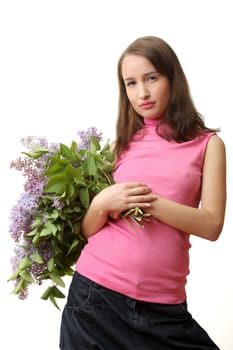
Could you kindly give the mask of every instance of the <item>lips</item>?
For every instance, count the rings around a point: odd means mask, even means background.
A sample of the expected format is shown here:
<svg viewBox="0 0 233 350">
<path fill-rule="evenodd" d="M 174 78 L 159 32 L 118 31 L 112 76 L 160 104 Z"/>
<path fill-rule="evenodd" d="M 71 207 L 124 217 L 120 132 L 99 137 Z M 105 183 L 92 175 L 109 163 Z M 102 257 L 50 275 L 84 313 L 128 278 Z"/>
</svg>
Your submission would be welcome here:
<svg viewBox="0 0 233 350">
<path fill-rule="evenodd" d="M 153 102 L 147 102 L 142 104 L 141 103 L 140 108 L 145 109 L 150 109 L 154 107 L 155 103 Z"/>
</svg>

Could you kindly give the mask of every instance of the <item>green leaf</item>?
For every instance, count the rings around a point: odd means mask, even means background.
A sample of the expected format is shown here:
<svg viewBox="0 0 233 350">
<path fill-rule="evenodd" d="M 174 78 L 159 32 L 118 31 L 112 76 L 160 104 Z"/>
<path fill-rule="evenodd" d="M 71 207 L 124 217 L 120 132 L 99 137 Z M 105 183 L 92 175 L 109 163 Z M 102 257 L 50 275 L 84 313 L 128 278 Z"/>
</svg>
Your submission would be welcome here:
<svg viewBox="0 0 233 350">
<path fill-rule="evenodd" d="M 88 209 L 90 200 L 89 197 L 89 193 L 87 188 L 86 187 L 82 187 L 80 190 L 80 199 L 85 209 Z"/>
<path fill-rule="evenodd" d="M 31 260 L 35 262 L 40 264 L 44 263 L 44 262 L 40 254 L 38 252 L 31 255 Z"/>
<path fill-rule="evenodd" d="M 114 161 L 114 154 L 109 150 L 105 150 L 107 151 L 103 151 L 101 152 L 102 154 L 106 159 L 108 161 L 111 163 Z"/>
<path fill-rule="evenodd" d="M 76 153 L 77 151 L 77 143 L 74 141 L 72 141 L 70 149 L 71 151 Z"/>
<path fill-rule="evenodd" d="M 69 160 L 73 160 L 75 159 L 74 154 L 74 153 L 70 148 L 63 144 L 60 144 L 60 153 L 62 157 Z"/>
<path fill-rule="evenodd" d="M 18 278 L 20 271 L 21 271 L 20 268 L 17 268 L 14 272 L 10 277 L 8 280 L 8 281 L 12 281 Z"/>
<path fill-rule="evenodd" d="M 50 258 L 48 262 L 47 261 L 47 265 L 49 272 L 50 272 L 54 271 L 55 267 L 55 265 L 54 258 Z"/>
<path fill-rule="evenodd" d="M 67 164 L 67 162 L 63 160 L 61 160 L 57 161 L 52 165 L 44 172 L 44 176 L 46 176 L 50 177 L 58 175 L 64 172 L 64 170 Z"/>
<path fill-rule="evenodd" d="M 53 224 L 49 222 L 48 223 L 47 222 L 42 230 L 41 229 L 40 236 L 42 237 L 47 236 L 52 234 L 55 235 L 57 231 L 57 229 L 56 225 Z"/>
<path fill-rule="evenodd" d="M 50 178 L 47 184 L 44 189 L 45 192 L 50 192 L 54 193 L 58 195 L 60 195 L 65 191 L 66 181 L 66 177 L 64 174 L 61 174 L 54 176 Z"/>
<path fill-rule="evenodd" d="M 24 281 L 26 280 L 20 279 L 18 284 L 16 286 L 12 292 L 14 294 L 18 294 L 24 291 L 26 288 L 28 284 L 28 282 Z"/>
<path fill-rule="evenodd" d="M 57 309 L 60 310 L 60 309 L 57 303 L 53 294 L 51 292 L 50 296 L 50 300 Z"/>
<path fill-rule="evenodd" d="M 60 277 L 58 273 L 54 272 L 51 272 L 49 275 L 53 282 L 60 286 L 65 287 L 65 284 L 61 277 Z"/>
<path fill-rule="evenodd" d="M 86 159 L 83 164 L 84 171 L 85 171 L 87 175 L 92 176 L 90 175 L 95 176 L 97 172 L 97 168 L 93 155 L 90 154 Z"/>
<path fill-rule="evenodd" d="M 19 262 L 19 269 L 22 270 L 29 268 L 32 264 L 33 262 L 27 257 L 22 258 Z"/>
<path fill-rule="evenodd" d="M 80 241 L 76 239 L 72 242 L 72 244 L 69 249 L 66 255 L 67 257 L 73 249 L 78 246 Z"/>
<path fill-rule="evenodd" d="M 41 299 L 46 300 L 50 297 L 50 294 L 53 287 L 49 286 L 42 295 L 41 298 Z"/>
<path fill-rule="evenodd" d="M 32 228 L 36 228 L 41 226 L 43 222 L 41 217 L 36 217 L 31 226 Z M 34 232 L 32 230 L 30 234 Z"/>
<path fill-rule="evenodd" d="M 60 197 L 61 200 L 67 202 L 65 203 L 69 204 L 69 200 L 73 197 L 75 193 L 74 186 L 71 184 L 67 184 L 66 188 L 64 192 Z"/>
<path fill-rule="evenodd" d="M 25 270 L 21 272 L 20 273 L 21 278 L 29 283 L 35 283 L 35 282 L 32 276 L 28 270 Z"/>
<path fill-rule="evenodd" d="M 76 221 L 73 225 L 73 230 L 74 234 L 80 234 L 80 232 L 81 224 L 79 220 L 77 223 Z"/>
<path fill-rule="evenodd" d="M 97 153 L 95 152 L 99 150 L 100 150 L 100 144 L 97 138 L 93 136 L 90 136 L 90 148 L 91 152 Z"/>
<path fill-rule="evenodd" d="M 56 220 L 59 216 L 59 211 L 58 209 L 54 209 L 53 211 L 47 214 L 45 212 L 45 216 L 47 219 L 51 219 Z"/>
<path fill-rule="evenodd" d="M 84 178 L 81 170 L 81 166 L 77 167 L 72 166 L 74 165 L 68 164 L 65 169 L 65 172 L 67 179 L 73 181 L 75 178 L 76 180 L 76 182 L 82 184 L 84 183 L 85 185 L 85 178 Z"/>
<path fill-rule="evenodd" d="M 38 234 L 38 229 L 35 229 L 30 232 L 25 235 L 28 237 L 32 237 Z"/>
<path fill-rule="evenodd" d="M 50 151 L 49 150 L 41 146 L 39 146 L 35 144 L 31 144 L 30 146 L 34 151 L 29 153 L 27 152 L 20 152 L 30 158 L 35 159 L 37 159 L 41 157 L 45 154 L 46 154 Z"/>
<path fill-rule="evenodd" d="M 36 244 L 39 240 L 40 242 L 40 231 L 39 233 L 38 230 L 36 235 L 34 235 L 32 242 L 34 244 Z"/>
<path fill-rule="evenodd" d="M 65 295 L 55 286 L 51 287 L 53 288 L 53 293 L 56 298 L 65 298 Z"/>
</svg>

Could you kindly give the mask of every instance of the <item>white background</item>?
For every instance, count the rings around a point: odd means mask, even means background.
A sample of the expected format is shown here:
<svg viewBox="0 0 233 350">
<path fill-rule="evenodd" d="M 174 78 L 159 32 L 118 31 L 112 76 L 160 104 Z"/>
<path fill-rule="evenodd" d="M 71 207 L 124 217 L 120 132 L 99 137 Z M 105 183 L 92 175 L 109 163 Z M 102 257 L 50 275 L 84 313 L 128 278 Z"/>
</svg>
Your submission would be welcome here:
<svg viewBox="0 0 233 350">
<path fill-rule="evenodd" d="M 228 164 L 228 197 L 226 219 L 222 234 L 217 242 L 213 243 L 197 238 L 192 238 L 191 263 L 187 289 L 189 308 L 194 317 L 209 333 L 222 350 L 233 350 L 233 294 L 232 269 L 233 265 L 232 242 L 232 157 L 233 143 L 231 135 L 232 107 L 233 56 L 232 51 L 232 12 L 230 8 L 231 1 L 164 0 L 84 1 L 20 0 L 16 1 L 2 0 L 0 4 L 0 93 L 1 141 L 0 181 L 1 191 L 0 210 L 1 216 L 0 245 L 1 249 L 0 274 L 0 307 L 1 341 L 5 349 L 32 350 L 58 350 L 60 318 L 62 314 L 49 302 L 40 300 L 44 287 L 33 288 L 27 301 L 21 301 L 10 293 L 13 285 L 6 281 L 12 271 L 9 260 L 12 253 L 13 243 L 9 237 L 8 231 L 10 210 L 22 191 L 22 181 L 21 174 L 9 168 L 10 160 L 16 159 L 22 150 L 20 138 L 28 135 L 45 136 L 51 141 L 69 143 L 75 138 L 78 130 L 93 126 L 103 131 L 105 138 L 114 138 L 117 103 L 117 88 L 116 65 L 121 52 L 130 42 L 140 36 L 149 35 L 159 36 L 166 40 L 177 53 L 188 79 L 194 101 L 198 109 L 204 115 L 207 126 L 223 128 L 220 134 L 226 144 Z M 70 280 L 68 278 L 66 291 Z"/>
</svg>

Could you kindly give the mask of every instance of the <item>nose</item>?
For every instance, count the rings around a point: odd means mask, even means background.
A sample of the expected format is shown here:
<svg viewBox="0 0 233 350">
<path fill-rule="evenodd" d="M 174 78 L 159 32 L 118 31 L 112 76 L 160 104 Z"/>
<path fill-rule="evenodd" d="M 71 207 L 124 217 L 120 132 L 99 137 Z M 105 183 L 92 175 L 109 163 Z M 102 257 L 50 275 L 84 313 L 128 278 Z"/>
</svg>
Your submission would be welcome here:
<svg viewBox="0 0 233 350">
<path fill-rule="evenodd" d="M 138 91 L 138 96 L 140 99 L 144 99 L 148 98 L 150 94 L 145 84 L 141 83 L 143 84 L 139 84 Z"/>
</svg>

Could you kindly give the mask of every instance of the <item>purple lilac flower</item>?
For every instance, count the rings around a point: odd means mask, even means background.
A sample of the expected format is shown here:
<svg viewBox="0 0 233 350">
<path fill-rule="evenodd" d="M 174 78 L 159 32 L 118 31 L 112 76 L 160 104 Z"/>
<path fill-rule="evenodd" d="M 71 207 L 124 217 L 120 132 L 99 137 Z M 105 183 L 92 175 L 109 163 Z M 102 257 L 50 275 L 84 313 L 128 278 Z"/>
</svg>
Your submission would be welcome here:
<svg viewBox="0 0 233 350">
<path fill-rule="evenodd" d="M 57 143 L 51 143 L 49 147 L 49 154 L 53 154 L 56 153 L 57 150 L 58 152 L 60 145 Z"/>
<path fill-rule="evenodd" d="M 62 209 L 65 205 L 65 203 L 60 201 L 58 196 L 54 196 L 53 201 L 54 207 L 57 209 Z"/>
<path fill-rule="evenodd" d="M 22 193 L 16 205 L 13 206 L 10 215 L 10 222 L 9 231 L 13 240 L 16 242 L 19 242 L 21 238 L 22 238 L 24 234 L 30 232 L 31 228 L 31 225 L 33 217 L 33 213 L 37 208 L 37 198 L 30 194 L 26 192 Z"/>
<path fill-rule="evenodd" d="M 46 154 L 39 159 L 23 158 L 20 157 L 14 161 L 10 162 L 10 167 L 22 172 L 22 174 L 26 179 L 24 184 L 24 188 L 25 192 L 32 193 L 35 197 L 39 198 L 42 194 L 43 188 L 47 181 L 43 174 L 46 169 L 46 165 L 48 157 L 48 155 Z M 33 152 L 32 144 L 34 144 L 47 148 L 48 144 L 47 140 L 41 136 L 40 138 L 29 136 L 31 137 L 22 138 L 21 143 L 30 151 L 28 152 Z"/>
<path fill-rule="evenodd" d="M 22 158 L 18 158 L 17 160 L 11 162 L 10 167 L 22 172 L 23 176 L 27 179 L 26 180 L 24 184 L 24 188 L 25 192 L 28 192 L 35 195 L 37 198 L 41 195 L 43 188 L 46 183 L 47 179 L 43 176 L 43 174 L 45 170 L 45 161 L 39 160 L 35 160 L 27 158 L 23 159 Z"/>
<path fill-rule="evenodd" d="M 15 255 L 10 259 L 13 271 L 15 271 L 17 269 L 19 261 L 23 258 L 25 257 L 25 251 L 22 247 L 18 246 L 16 246 L 15 245 L 14 250 Z"/>
<path fill-rule="evenodd" d="M 25 249 L 19 246 L 15 246 L 17 247 L 14 247 L 14 251 L 15 255 L 12 257 L 11 258 L 12 271 L 15 271 L 18 267 L 19 261 L 25 257 L 26 256 L 25 252 L 26 253 Z M 19 299 L 23 300 L 27 298 L 28 294 L 28 288 L 25 288 L 23 292 L 22 292 L 18 295 Z M 16 287 L 20 281 L 20 279 L 16 279 L 14 282 L 14 286 Z M 22 242 L 22 246 L 23 244 L 25 242 Z M 25 244 L 27 245 L 26 241 Z"/>
<path fill-rule="evenodd" d="M 35 145 L 43 147 L 48 148 L 48 143 L 46 138 L 44 137 L 30 136 L 26 136 L 28 137 L 21 138 L 20 143 L 28 149 L 32 151 L 33 151 L 33 148 L 30 146 L 33 144 L 37 144 Z"/>
<path fill-rule="evenodd" d="M 18 297 L 20 298 L 18 299 L 25 300 L 26 299 L 29 293 L 28 288 L 27 286 L 21 293 L 19 293 Z M 15 281 L 15 287 L 17 284 L 18 280 Z"/>
<path fill-rule="evenodd" d="M 91 127 L 86 130 L 88 131 L 84 130 L 79 130 L 77 133 L 77 134 L 80 139 L 80 141 L 78 145 L 78 149 L 90 149 L 90 137 L 93 136 L 100 142 L 102 139 L 102 132 L 98 131 L 96 127 Z"/>
<path fill-rule="evenodd" d="M 41 243 L 37 250 L 34 250 L 33 254 L 34 253 L 36 252 L 39 253 L 43 260 L 43 263 L 33 263 L 31 267 L 30 266 L 30 271 L 35 279 L 36 283 L 39 285 L 43 284 L 42 283 L 41 276 L 46 269 L 47 271 L 47 264 L 53 255 L 53 253 L 52 246 L 50 241 L 46 241 Z"/>
<path fill-rule="evenodd" d="M 15 271 L 18 267 L 20 260 L 27 256 L 30 258 L 32 254 L 39 253 L 43 260 L 43 263 L 38 263 L 34 262 L 30 267 L 29 270 L 38 285 L 42 284 L 41 276 L 47 269 L 47 264 L 49 260 L 53 255 L 52 246 L 50 241 L 46 242 L 42 242 L 38 248 L 35 248 L 30 240 L 27 241 L 23 240 L 21 242 L 21 246 L 15 246 L 14 251 L 15 255 L 11 259 L 12 270 Z M 28 294 L 28 287 L 24 291 L 19 294 L 19 298 L 23 300 L 27 298 Z M 15 288 L 20 281 L 18 278 L 14 282 Z"/>
</svg>

